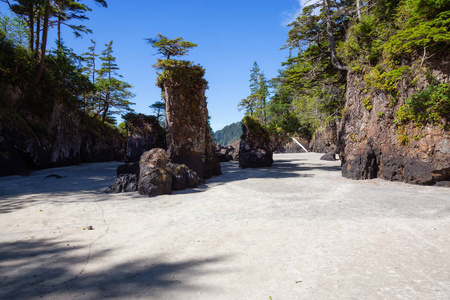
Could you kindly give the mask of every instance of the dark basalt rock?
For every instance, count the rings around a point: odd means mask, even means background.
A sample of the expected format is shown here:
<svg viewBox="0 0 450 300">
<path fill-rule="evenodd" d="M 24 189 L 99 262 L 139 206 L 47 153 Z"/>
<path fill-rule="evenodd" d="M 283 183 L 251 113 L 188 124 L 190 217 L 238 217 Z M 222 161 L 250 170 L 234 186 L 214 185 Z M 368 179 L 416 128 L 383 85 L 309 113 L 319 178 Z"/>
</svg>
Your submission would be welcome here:
<svg viewBox="0 0 450 300">
<path fill-rule="evenodd" d="M 104 191 L 108 193 L 132 192 L 137 191 L 143 195 L 154 196 L 164 194 L 171 194 L 173 190 L 183 190 L 187 188 L 194 188 L 203 182 L 196 173 L 183 164 L 178 164 L 167 162 L 167 155 L 164 149 L 156 148 L 142 154 L 140 161 L 121 165 L 117 169 L 117 176 L 113 185 Z"/>
<path fill-rule="evenodd" d="M 337 160 L 335 156 L 335 153 L 330 153 L 323 155 L 320 159 L 320 160 L 331 161 L 335 161 Z"/>
<path fill-rule="evenodd" d="M 220 163 L 221 162 L 228 162 L 234 159 L 232 154 L 235 150 L 235 148 L 230 145 L 222 146 L 218 143 L 216 145 L 216 152 Z"/>
<path fill-rule="evenodd" d="M 131 113 L 124 116 L 127 122 L 128 132 L 128 136 L 126 146 L 125 162 L 137 162 L 145 151 L 155 148 L 161 148 L 165 149 L 166 147 L 165 131 L 160 125 L 156 117 L 152 116 L 147 116 L 143 114 L 133 114 Z"/>
<path fill-rule="evenodd" d="M 117 130 L 111 128 L 100 121 L 82 114 L 66 104 L 57 102 L 53 105 L 52 110 L 47 111 L 44 117 L 35 113 L 37 112 L 17 110 L 14 114 L 20 114 L 22 118 L 12 118 L 5 120 L 0 120 L 0 176 L 17 175 L 24 175 L 30 170 L 79 164 L 85 162 L 99 162 L 123 159 L 124 151 L 124 141 Z"/>
<path fill-rule="evenodd" d="M 315 131 L 313 136 L 309 144 L 309 148 L 310 148 L 312 152 L 322 153 L 326 153 L 335 152 L 337 148 L 338 140 L 338 135 L 339 123 L 336 121 L 332 121 L 327 124 L 324 128 L 319 128 Z"/>
<path fill-rule="evenodd" d="M 138 190 L 138 181 L 139 177 L 135 174 L 121 174 L 116 177 L 116 178 L 112 186 L 105 190 L 105 193 L 117 193 L 134 192 Z"/>
<path fill-rule="evenodd" d="M 133 163 L 129 163 L 118 166 L 117 171 L 117 176 L 113 184 L 109 188 L 104 191 L 107 193 L 115 193 L 130 192 L 134 192 L 138 190 L 139 170 L 140 172 L 139 162 L 135 162 Z"/>
<path fill-rule="evenodd" d="M 166 76 L 163 76 L 158 79 L 158 84 L 164 94 L 166 106 L 166 117 L 168 129 L 168 157 L 171 162 L 179 164 L 184 164 L 198 174 L 199 177 L 207 179 L 214 175 L 221 175 L 220 164 L 210 135 L 208 121 L 208 113 L 205 92 L 207 85 L 207 81 L 203 78 L 204 70 L 199 66 L 174 66 L 164 71 Z"/>
<path fill-rule="evenodd" d="M 167 161 L 167 156 L 165 150 L 156 148 L 146 152 L 142 156 L 139 165 L 140 169 L 138 185 L 138 190 L 139 194 L 143 195 L 154 196 L 164 194 L 172 194 L 171 184 L 172 186 L 172 178 L 171 174 L 166 171 Z"/>
<path fill-rule="evenodd" d="M 183 190 L 187 188 L 195 188 L 199 185 L 200 181 L 196 173 L 189 169 L 186 165 L 182 164 L 181 165 L 172 163 L 167 163 L 167 171 L 171 174 L 172 178 L 172 190 Z"/>
<path fill-rule="evenodd" d="M 247 115 L 242 121 L 243 133 L 243 137 L 240 142 L 239 155 L 239 166 L 242 168 L 253 168 L 270 167 L 273 163 L 273 153 L 271 147 L 269 132 L 255 119 Z"/>
</svg>

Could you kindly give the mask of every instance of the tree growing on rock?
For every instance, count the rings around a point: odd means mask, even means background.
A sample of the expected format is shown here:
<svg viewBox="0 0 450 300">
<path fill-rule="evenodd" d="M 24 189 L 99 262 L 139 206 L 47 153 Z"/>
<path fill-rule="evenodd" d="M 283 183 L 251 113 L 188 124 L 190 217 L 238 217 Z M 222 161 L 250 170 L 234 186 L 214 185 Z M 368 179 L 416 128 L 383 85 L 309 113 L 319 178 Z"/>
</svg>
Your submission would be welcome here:
<svg viewBox="0 0 450 300">
<path fill-rule="evenodd" d="M 197 44 L 183 40 L 183 38 L 179 37 L 175 39 L 170 39 L 163 35 L 158 33 L 156 38 L 147 38 L 146 40 L 151 44 L 153 48 L 157 49 L 157 52 L 163 56 L 168 60 L 170 60 L 172 56 L 183 56 L 187 54 L 191 48 L 197 47 Z"/>
<path fill-rule="evenodd" d="M 161 71 L 157 78 L 157 83 L 164 95 L 169 144 L 168 151 L 169 160 L 174 163 L 184 164 L 203 178 L 209 178 L 213 175 L 220 175 L 221 171 L 219 162 L 212 139 L 208 123 L 208 113 L 205 92 L 208 82 L 204 79 L 205 69 L 199 65 L 194 65 L 191 61 L 170 59 L 173 57 L 185 56 L 189 50 L 198 45 L 183 40 L 182 38 L 170 39 L 158 33 L 157 39 L 146 39 L 156 50 L 167 59 L 159 59 L 154 67 Z"/>
</svg>

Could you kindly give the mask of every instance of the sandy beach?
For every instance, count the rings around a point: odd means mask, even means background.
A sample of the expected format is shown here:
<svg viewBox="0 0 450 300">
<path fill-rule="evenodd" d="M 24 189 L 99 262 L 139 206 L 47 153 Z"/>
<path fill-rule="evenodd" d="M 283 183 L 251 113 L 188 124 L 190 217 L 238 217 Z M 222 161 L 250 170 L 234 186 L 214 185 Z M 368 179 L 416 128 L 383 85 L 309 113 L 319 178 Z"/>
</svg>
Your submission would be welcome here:
<svg viewBox="0 0 450 300">
<path fill-rule="evenodd" d="M 0 299 L 95 299 L 108 298 L 131 299 L 430 299 L 450 299 L 450 188 L 418 186 L 380 180 L 354 181 L 342 178 L 339 162 L 320 161 L 320 154 L 303 154 L 276 154 L 273 168 L 240 170 L 235 162 L 222 163 L 223 176 L 214 177 L 198 188 L 150 198 L 133 193 L 123 194 L 104 194 L 103 190 L 113 183 L 118 162 L 99 163 L 37 171 L 26 177 L 15 176 L 0 178 Z M 44 177 L 51 174 L 61 175 L 60 179 Z"/>
</svg>

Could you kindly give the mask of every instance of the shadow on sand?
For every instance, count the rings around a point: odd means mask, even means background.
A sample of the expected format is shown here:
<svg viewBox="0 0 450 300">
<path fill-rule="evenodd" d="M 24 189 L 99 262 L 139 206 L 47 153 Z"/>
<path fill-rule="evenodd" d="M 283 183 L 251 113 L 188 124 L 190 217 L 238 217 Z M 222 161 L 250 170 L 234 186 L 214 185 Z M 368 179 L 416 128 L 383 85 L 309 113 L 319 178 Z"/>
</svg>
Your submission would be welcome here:
<svg viewBox="0 0 450 300">
<path fill-rule="evenodd" d="M 116 167 L 122 163 L 116 162 L 108 163 L 98 163 L 54 169 L 41 170 L 25 177 L 16 176 L 0 178 L 0 214 L 14 211 L 30 205 L 34 205 L 43 201 L 42 196 L 47 198 L 46 202 L 54 202 L 61 201 L 61 197 L 71 194 L 70 200 L 64 199 L 65 202 L 106 201 L 112 197 L 102 192 L 113 183 L 116 173 Z M 341 168 L 325 163 L 309 163 L 306 158 L 299 158 L 285 159 L 278 157 L 270 168 L 246 169 L 240 169 L 237 162 L 221 163 L 223 175 L 213 177 L 207 180 L 207 184 L 194 189 L 188 189 L 181 191 L 175 191 L 174 194 L 187 194 L 203 192 L 208 188 L 209 184 L 221 185 L 231 182 L 245 180 L 251 178 L 275 178 L 279 179 L 288 178 L 314 177 L 314 172 L 340 172 Z M 44 178 L 50 174 L 57 174 L 63 177 L 59 179 L 53 178 Z M 143 198 L 135 193 L 129 193 L 134 197 Z"/>
<path fill-rule="evenodd" d="M 48 240 L 8 243 L 0 243 L 0 265 L 2 271 L 0 277 L 0 299 L 25 299 L 45 297 L 56 299 L 79 297 L 85 299 L 99 299 L 111 297 L 131 297 L 158 298 L 163 299 L 165 294 L 175 289 L 180 290 L 198 290 L 215 288 L 211 286 L 195 286 L 189 283 L 189 278 L 194 277 L 205 276 L 211 272 L 223 272 L 223 270 L 215 270 L 209 266 L 206 272 L 202 265 L 213 265 L 228 258 L 219 256 L 206 259 L 195 259 L 176 262 L 165 262 L 161 257 L 148 258 L 140 260 L 117 264 L 99 271 L 90 269 L 89 272 L 80 273 L 80 268 L 86 264 L 86 256 L 75 253 L 80 247 L 73 247 L 63 241 Z M 98 259 L 106 259 L 108 255 L 112 255 L 110 251 L 104 251 L 90 255 L 91 261 Z"/>
</svg>

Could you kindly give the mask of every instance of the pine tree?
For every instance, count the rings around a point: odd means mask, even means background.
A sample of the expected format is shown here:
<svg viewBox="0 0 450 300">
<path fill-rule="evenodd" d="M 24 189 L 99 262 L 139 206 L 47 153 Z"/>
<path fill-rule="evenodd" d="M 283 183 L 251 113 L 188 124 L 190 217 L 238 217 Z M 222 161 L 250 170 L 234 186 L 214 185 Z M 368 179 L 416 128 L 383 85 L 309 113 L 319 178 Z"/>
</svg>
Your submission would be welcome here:
<svg viewBox="0 0 450 300">
<path fill-rule="evenodd" d="M 269 95 L 269 91 L 268 82 L 265 77 L 264 73 L 261 70 L 256 61 L 255 61 L 251 70 L 250 71 L 250 87 L 251 95 L 241 100 L 238 105 L 241 109 L 245 109 L 247 115 L 254 116 L 258 118 L 262 123 L 266 124 L 267 114 L 266 115 L 267 107 L 267 98 Z"/>
<path fill-rule="evenodd" d="M 106 48 L 101 53 L 101 55 L 100 59 L 102 62 L 101 68 L 98 71 L 98 75 L 103 78 L 106 76 L 109 79 L 111 79 L 113 75 L 117 75 L 116 71 L 119 70 L 119 69 L 115 61 L 116 57 L 112 56 L 113 51 L 112 47 L 113 43 L 112 39 L 108 44 L 105 44 Z"/>
<path fill-rule="evenodd" d="M 161 101 L 157 101 L 148 107 L 152 108 L 158 120 L 161 125 L 165 123 L 164 121 L 165 111 L 165 102 Z"/>
<path fill-rule="evenodd" d="M 135 96 L 129 90 L 133 87 L 129 83 L 116 79 L 114 76 L 122 77 L 115 72 L 120 69 L 116 63 L 116 57 L 112 56 L 113 51 L 112 47 L 113 43 L 112 39 L 106 46 L 105 50 L 101 52 L 100 60 L 103 62 L 100 69 L 97 72 L 100 78 L 97 80 L 96 87 L 98 100 L 98 108 L 95 115 L 100 116 L 103 122 L 110 120 L 116 114 L 126 111 L 129 112 L 134 110 L 129 107 L 135 103 L 128 101 Z M 114 111 L 111 109 L 118 109 Z"/>
</svg>

